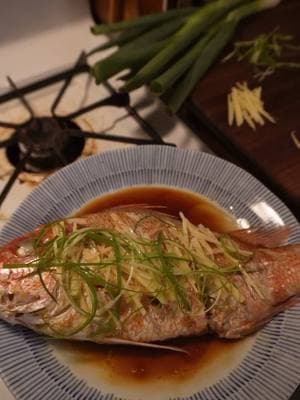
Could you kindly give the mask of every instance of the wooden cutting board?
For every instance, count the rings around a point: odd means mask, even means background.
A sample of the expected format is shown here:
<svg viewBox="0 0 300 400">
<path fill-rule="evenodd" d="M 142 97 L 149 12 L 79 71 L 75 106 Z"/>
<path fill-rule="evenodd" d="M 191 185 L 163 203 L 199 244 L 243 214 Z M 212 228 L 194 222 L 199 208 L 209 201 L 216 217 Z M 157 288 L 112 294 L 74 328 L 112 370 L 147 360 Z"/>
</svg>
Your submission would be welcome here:
<svg viewBox="0 0 300 400">
<path fill-rule="evenodd" d="M 293 142 L 290 135 L 291 131 L 295 131 L 300 140 L 300 71 L 283 71 L 277 72 L 260 83 L 253 78 L 253 69 L 245 62 L 230 61 L 225 63 L 218 63 L 196 87 L 182 114 L 203 140 L 215 150 L 217 154 L 237 163 L 247 169 L 266 184 L 273 191 L 290 207 L 296 216 L 300 219 L 300 151 Z M 241 128 L 227 126 L 227 95 L 235 83 L 247 81 L 250 88 L 262 85 L 264 106 L 276 119 L 276 124 L 268 123 L 264 127 L 259 127 L 254 131 L 244 124 Z M 267 33 L 278 27 L 282 33 L 294 35 L 296 43 L 300 44 L 300 0 L 286 0 L 276 8 L 257 15 L 243 22 L 240 26 L 232 42 L 254 38 L 261 33 Z M 225 51 L 221 58 L 233 49 L 231 44 Z M 300 61 L 300 53 L 296 59 Z"/>
</svg>

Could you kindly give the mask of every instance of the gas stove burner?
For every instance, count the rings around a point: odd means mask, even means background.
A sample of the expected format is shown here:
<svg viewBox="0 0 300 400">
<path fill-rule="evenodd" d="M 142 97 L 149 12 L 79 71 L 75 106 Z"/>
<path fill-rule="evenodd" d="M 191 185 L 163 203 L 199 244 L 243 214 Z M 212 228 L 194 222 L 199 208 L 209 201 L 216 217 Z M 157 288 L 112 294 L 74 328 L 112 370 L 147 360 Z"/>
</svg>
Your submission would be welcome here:
<svg viewBox="0 0 300 400">
<path fill-rule="evenodd" d="M 11 139 L 11 143 L 6 148 L 6 154 L 9 161 L 16 167 L 22 158 L 28 153 L 30 154 L 27 158 L 23 169 L 28 172 L 39 172 L 52 170 L 66 165 L 72 162 L 81 154 L 85 144 L 85 139 L 79 126 L 74 122 L 65 118 L 47 117 L 41 117 L 39 118 L 32 118 L 28 121 L 16 129 Z"/>
<path fill-rule="evenodd" d="M 70 163 L 80 156 L 85 147 L 85 141 L 89 138 L 96 140 L 101 140 L 139 145 L 151 144 L 170 145 L 174 144 L 164 142 L 160 135 L 147 121 L 142 118 L 135 108 L 131 105 L 128 93 L 120 93 L 108 82 L 102 83 L 109 95 L 94 102 L 82 106 L 78 109 L 66 115 L 58 115 L 57 110 L 74 77 L 80 74 L 87 74 L 90 78 L 90 67 L 87 61 L 87 54 L 82 52 L 73 67 L 20 88 L 8 76 L 8 81 L 12 90 L 0 96 L 0 104 L 13 99 L 18 99 L 30 115 L 30 119 L 21 125 L 10 121 L 6 122 L 0 120 L 0 127 L 9 128 L 15 131 L 9 139 L 0 140 L 0 148 L 4 148 L 9 162 L 16 167 L 0 192 L 0 207 L 20 174 L 25 171 L 31 173 L 51 172 Z M 129 137 L 125 134 L 111 134 L 107 132 L 94 132 L 83 130 L 75 123 L 74 119 L 88 112 L 105 106 L 123 108 L 127 113 L 140 127 L 147 137 L 143 138 Z M 36 116 L 26 95 L 59 82 L 63 83 L 50 107 L 49 116 L 41 117 Z"/>
</svg>

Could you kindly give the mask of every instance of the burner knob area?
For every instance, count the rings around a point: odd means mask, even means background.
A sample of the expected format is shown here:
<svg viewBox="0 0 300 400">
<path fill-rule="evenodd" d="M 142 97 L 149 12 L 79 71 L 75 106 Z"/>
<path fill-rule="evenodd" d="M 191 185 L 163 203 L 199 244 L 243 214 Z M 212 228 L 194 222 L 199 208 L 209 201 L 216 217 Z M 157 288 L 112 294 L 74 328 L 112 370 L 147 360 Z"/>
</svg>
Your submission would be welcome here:
<svg viewBox="0 0 300 400">
<path fill-rule="evenodd" d="M 32 118 L 20 127 L 14 134 L 17 138 L 17 142 L 7 147 L 6 152 L 8 159 L 16 167 L 23 153 L 24 155 L 29 149 L 31 153 L 26 166 L 26 170 L 30 172 L 38 172 L 52 170 L 66 165 L 74 161 L 82 152 L 86 139 L 82 136 L 72 136 L 68 133 L 70 129 L 80 131 L 80 127 L 74 122 L 70 120 L 48 117 Z"/>
<path fill-rule="evenodd" d="M 50 150 L 57 145 L 59 148 L 63 147 L 63 143 L 68 139 L 66 134 L 63 132 L 64 130 L 56 119 L 48 117 L 42 118 L 36 118 L 32 119 L 21 127 L 19 131 L 19 141 L 27 148 L 32 148 L 34 152 L 42 152 Z"/>
</svg>

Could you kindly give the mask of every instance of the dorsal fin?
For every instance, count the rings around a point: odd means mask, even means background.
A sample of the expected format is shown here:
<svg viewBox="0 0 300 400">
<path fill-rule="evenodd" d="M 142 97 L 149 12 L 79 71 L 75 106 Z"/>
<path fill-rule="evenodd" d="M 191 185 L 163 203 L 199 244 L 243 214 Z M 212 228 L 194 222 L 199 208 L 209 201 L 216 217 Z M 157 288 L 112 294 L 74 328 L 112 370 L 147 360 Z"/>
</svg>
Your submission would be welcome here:
<svg viewBox="0 0 300 400">
<path fill-rule="evenodd" d="M 282 226 L 277 228 L 271 228 L 265 229 L 261 228 L 253 229 L 248 229 L 233 231 L 229 234 L 233 239 L 237 240 L 242 243 L 252 247 L 262 247 L 273 248 L 282 245 L 288 238 L 291 233 L 291 228 L 286 226 Z"/>
</svg>

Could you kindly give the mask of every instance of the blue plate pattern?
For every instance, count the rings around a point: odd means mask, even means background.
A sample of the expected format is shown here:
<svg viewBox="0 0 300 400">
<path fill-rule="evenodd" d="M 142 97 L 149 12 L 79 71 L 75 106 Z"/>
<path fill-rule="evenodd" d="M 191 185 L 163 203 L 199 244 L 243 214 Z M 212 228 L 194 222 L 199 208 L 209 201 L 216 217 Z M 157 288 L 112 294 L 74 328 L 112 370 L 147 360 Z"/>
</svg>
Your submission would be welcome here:
<svg viewBox="0 0 300 400">
<path fill-rule="evenodd" d="M 294 229 L 289 242 L 300 242 L 300 227 L 296 220 L 284 204 L 257 180 L 241 169 L 223 160 L 207 154 L 188 150 L 182 150 L 161 146 L 142 146 L 133 148 L 107 152 L 78 161 L 54 174 L 30 194 L 21 205 L 0 233 L 0 243 L 4 243 L 48 221 L 69 215 L 88 201 L 102 194 L 133 185 L 162 184 L 188 189 L 213 199 L 223 207 L 230 210 L 236 217 L 245 219 L 253 226 L 269 226 L 288 225 Z M 223 400 L 227 399 L 246 400 L 286 400 L 293 392 L 300 380 L 300 307 L 297 306 L 278 316 L 259 333 L 254 345 L 238 367 L 227 376 L 209 387 L 180 399 L 199 400 Z M 105 393 L 96 388 L 91 387 L 83 380 L 74 375 L 68 366 L 64 365 L 56 358 L 46 340 L 21 327 L 13 327 L 0 321 L 0 374 L 17 400 L 55 399 L 70 400 L 106 400 L 119 398 L 113 393 Z"/>
</svg>

